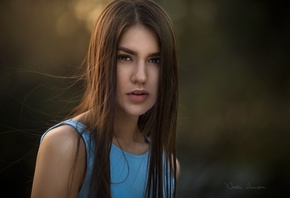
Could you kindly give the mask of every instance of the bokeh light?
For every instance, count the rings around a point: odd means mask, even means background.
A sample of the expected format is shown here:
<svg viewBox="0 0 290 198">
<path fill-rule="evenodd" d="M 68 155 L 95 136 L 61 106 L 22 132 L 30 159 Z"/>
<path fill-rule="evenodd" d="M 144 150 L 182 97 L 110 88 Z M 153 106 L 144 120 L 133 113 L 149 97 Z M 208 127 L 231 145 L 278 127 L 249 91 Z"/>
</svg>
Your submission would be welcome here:
<svg viewBox="0 0 290 198">
<path fill-rule="evenodd" d="M 181 99 L 177 143 L 178 158 L 181 164 L 181 174 L 179 179 L 178 194 L 181 198 L 204 197 L 222 198 L 229 197 L 285 197 L 289 196 L 290 160 L 289 154 L 290 146 L 289 132 L 290 128 L 290 89 L 289 48 L 290 22 L 289 5 L 274 1 L 186 0 L 157 0 L 171 16 L 175 26 L 179 46 Z M 87 49 L 91 31 L 98 16 L 109 0 L 32 0 L 28 1 L 18 0 L 1 0 L 0 5 L 0 85 L 1 117 L 0 121 L 1 187 L 12 197 L 29 197 L 31 188 L 36 155 L 39 144 L 39 137 L 48 127 L 64 118 L 76 103 L 82 91 L 82 82 L 74 79 L 82 65 Z"/>
</svg>

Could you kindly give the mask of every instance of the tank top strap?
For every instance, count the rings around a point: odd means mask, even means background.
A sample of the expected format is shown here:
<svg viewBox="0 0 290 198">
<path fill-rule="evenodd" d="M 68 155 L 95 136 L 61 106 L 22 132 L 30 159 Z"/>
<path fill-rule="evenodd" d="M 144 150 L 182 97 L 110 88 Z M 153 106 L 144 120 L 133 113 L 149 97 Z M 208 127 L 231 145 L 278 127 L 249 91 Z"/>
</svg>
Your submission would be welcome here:
<svg viewBox="0 0 290 198">
<path fill-rule="evenodd" d="M 63 121 L 49 128 L 41 137 L 40 143 L 41 143 L 46 134 L 53 129 L 63 125 L 68 125 L 74 128 L 76 132 L 78 132 L 83 140 L 85 144 L 86 150 L 86 159 L 87 157 L 86 164 L 86 171 L 84 180 L 82 185 L 79 191 L 79 193 L 78 197 L 82 198 L 83 197 L 88 197 L 89 188 L 90 184 L 90 180 L 92 172 L 94 157 L 94 142 L 92 138 L 91 137 L 91 133 L 84 124 L 73 119 L 69 119 L 64 121 Z"/>
<path fill-rule="evenodd" d="M 72 127 L 85 139 L 87 139 L 87 137 L 84 137 L 88 135 L 87 133 L 90 133 L 86 130 L 86 126 L 82 124 L 82 123 L 72 119 L 68 119 L 68 120 L 63 121 L 49 128 L 41 137 L 40 143 L 43 139 L 46 134 L 50 131 L 60 126 L 64 125 L 68 125 Z M 83 133 L 87 134 L 83 137 Z"/>
</svg>

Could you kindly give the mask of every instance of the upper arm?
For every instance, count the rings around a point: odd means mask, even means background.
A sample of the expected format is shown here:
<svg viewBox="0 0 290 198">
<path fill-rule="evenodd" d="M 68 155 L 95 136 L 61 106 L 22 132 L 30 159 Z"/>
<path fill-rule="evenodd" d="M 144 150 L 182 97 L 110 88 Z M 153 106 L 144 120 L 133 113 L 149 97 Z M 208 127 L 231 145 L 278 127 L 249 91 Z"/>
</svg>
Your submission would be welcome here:
<svg viewBox="0 0 290 198">
<path fill-rule="evenodd" d="M 178 159 L 176 157 L 176 177 L 178 180 L 180 173 L 180 164 Z"/>
<path fill-rule="evenodd" d="M 171 163 L 173 170 L 170 170 L 173 172 L 171 172 L 173 175 L 174 171 L 174 165 L 173 165 L 175 162 L 176 166 L 176 170 L 175 171 L 176 175 L 176 179 L 178 179 L 180 174 L 180 164 L 178 159 L 173 157 L 173 154 L 171 157 Z"/>
<path fill-rule="evenodd" d="M 71 189 L 70 193 L 70 197 L 77 197 L 79 188 L 81 186 L 85 170 L 86 163 L 86 159 L 85 146 L 79 135 L 71 126 L 64 125 L 54 129 L 46 134 L 41 144 L 38 152 L 33 183 L 31 198 L 32 197 L 34 198 L 39 197 L 43 198 L 48 197 L 52 197 L 56 198 L 61 197 L 68 197 L 68 189 Z"/>
</svg>

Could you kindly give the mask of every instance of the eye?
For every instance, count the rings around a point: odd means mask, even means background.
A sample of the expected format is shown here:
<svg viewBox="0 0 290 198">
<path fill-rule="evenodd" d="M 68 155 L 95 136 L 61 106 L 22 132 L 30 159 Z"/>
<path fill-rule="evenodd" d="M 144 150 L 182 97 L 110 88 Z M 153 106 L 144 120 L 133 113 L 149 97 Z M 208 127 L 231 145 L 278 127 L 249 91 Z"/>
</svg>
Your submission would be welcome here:
<svg viewBox="0 0 290 198">
<path fill-rule="evenodd" d="M 159 64 L 160 62 L 160 58 L 158 57 L 154 58 L 149 59 L 149 63 Z"/>
<path fill-rule="evenodd" d="M 123 61 L 131 61 L 132 60 L 130 56 L 126 55 L 118 55 L 118 60 Z"/>
</svg>

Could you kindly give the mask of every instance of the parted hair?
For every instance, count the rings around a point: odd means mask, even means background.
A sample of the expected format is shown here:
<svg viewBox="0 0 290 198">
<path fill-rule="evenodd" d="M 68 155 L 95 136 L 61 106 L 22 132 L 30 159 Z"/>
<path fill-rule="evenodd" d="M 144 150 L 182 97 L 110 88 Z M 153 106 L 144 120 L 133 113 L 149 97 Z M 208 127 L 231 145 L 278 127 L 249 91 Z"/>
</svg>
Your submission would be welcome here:
<svg viewBox="0 0 290 198">
<path fill-rule="evenodd" d="M 95 151 L 93 170 L 90 185 L 90 197 L 98 197 L 107 198 L 111 197 L 110 164 L 110 152 L 114 131 L 114 122 L 116 103 L 116 89 L 117 85 L 116 72 L 118 44 L 123 32 L 134 25 L 141 24 L 148 28 L 156 35 L 160 49 L 160 63 L 157 100 L 153 107 L 144 114 L 139 116 L 138 123 L 139 130 L 145 135 L 150 138 L 150 148 L 146 194 L 147 197 L 175 197 L 176 191 L 176 137 L 178 106 L 178 65 L 176 40 L 171 19 L 165 11 L 156 3 L 150 0 L 112 0 L 105 8 L 97 20 L 96 24 L 91 35 L 88 52 L 85 61 L 86 70 L 84 68 L 85 91 L 82 99 L 77 107 L 73 110 L 73 115 L 78 115 L 84 112 L 89 112 L 80 119 L 89 129 L 95 143 Z M 165 164 L 163 159 L 164 155 L 166 163 Z M 166 186 L 165 191 L 161 190 Z M 172 174 L 163 174 L 169 172 Z M 175 182 L 170 178 L 174 178 Z"/>
</svg>

